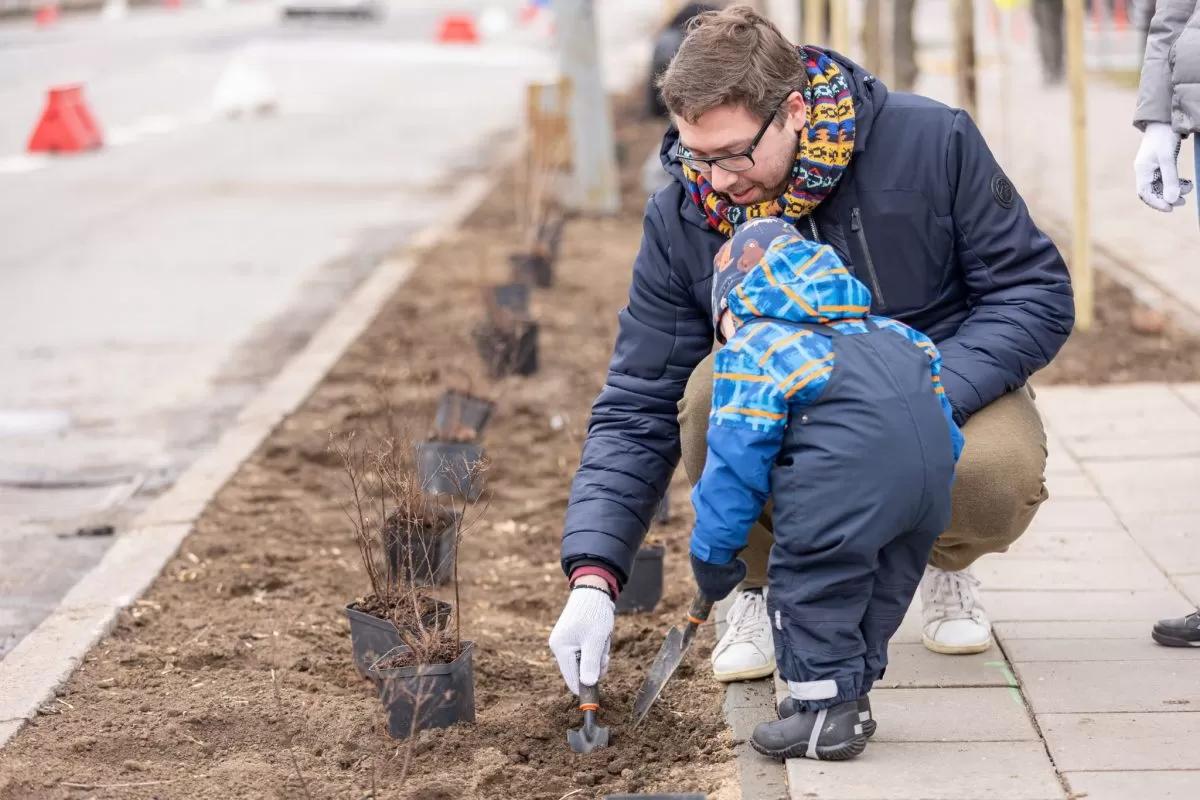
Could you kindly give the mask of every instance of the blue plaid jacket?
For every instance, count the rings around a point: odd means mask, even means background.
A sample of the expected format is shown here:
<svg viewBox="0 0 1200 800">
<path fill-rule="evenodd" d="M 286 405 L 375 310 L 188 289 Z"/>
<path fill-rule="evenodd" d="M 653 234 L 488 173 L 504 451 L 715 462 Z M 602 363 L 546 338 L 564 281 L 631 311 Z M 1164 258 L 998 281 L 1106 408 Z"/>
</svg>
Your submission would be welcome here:
<svg viewBox="0 0 1200 800">
<path fill-rule="evenodd" d="M 780 321 L 754 321 L 759 317 L 809 323 L 826 323 L 845 334 L 866 333 L 863 319 L 872 304 L 866 285 L 853 277 L 830 247 L 784 235 L 772 241 L 761 260 L 729 296 L 729 307 L 738 330 L 715 356 L 713 391 L 705 469 L 692 494 L 696 517 L 690 548 L 692 553 L 707 563 L 727 563 L 746 544 L 749 528 L 757 519 L 769 495 L 771 470 L 778 454 L 790 415 L 818 399 L 836 365 L 830 338 Z M 937 348 L 927 336 L 895 320 L 872 315 L 875 325 L 905 338 L 926 353 L 930 360 L 930 375 L 951 432 L 955 461 L 962 454 L 963 438 L 941 384 L 941 360 Z"/>
</svg>

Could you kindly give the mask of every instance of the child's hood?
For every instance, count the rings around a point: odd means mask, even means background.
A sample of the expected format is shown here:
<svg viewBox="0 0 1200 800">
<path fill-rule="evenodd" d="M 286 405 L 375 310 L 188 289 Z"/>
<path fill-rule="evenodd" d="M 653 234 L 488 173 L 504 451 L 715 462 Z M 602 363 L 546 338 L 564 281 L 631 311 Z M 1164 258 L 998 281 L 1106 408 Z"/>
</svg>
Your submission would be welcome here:
<svg viewBox="0 0 1200 800">
<path fill-rule="evenodd" d="M 737 289 L 730 293 L 729 306 L 739 327 L 753 317 L 782 319 L 794 322 L 819 323 L 864 317 L 869 311 L 872 296 L 866 286 L 852 275 L 832 248 L 797 237 L 779 236 L 770 243 L 760 259 L 750 270 Z"/>
</svg>

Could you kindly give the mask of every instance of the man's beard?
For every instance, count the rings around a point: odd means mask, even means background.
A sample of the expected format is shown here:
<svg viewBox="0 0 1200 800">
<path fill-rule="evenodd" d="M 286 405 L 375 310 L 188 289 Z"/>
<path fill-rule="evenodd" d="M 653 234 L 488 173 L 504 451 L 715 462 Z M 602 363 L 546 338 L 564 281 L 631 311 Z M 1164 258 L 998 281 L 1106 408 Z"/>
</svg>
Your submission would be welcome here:
<svg viewBox="0 0 1200 800">
<path fill-rule="evenodd" d="M 750 204 L 774 201 L 783 196 L 787 190 L 792 178 L 792 166 L 795 160 L 799 139 L 797 134 L 795 143 L 791 151 L 792 155 L 788 159 L 786 165 L 779 165 L 783 170 L 783 176 L 777 185 L 767 188 L 757 200 L 750 201 Z M 731 203 L 738 204 L 733 199 L 731 195 L 741 193 L 732 191 L 718 193 L 722 198 Z"/>
</svg>

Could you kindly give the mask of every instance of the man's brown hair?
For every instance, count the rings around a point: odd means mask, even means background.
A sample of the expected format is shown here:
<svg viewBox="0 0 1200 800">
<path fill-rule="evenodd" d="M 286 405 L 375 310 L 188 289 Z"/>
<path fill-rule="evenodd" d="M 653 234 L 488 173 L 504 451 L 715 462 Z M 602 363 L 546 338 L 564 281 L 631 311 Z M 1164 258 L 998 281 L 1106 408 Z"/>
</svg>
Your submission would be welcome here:
<svg viewBox="0 0 1200 800">
<path fill-rule="evenodd" d="M 657 81 L 664 103 L 673 116 L 694 124 L 705 112 L 726 105 L 741 106 L 762 121 L 774 112 L 783 98 L 792 91 L 802 91 L 807 85 L 806 73 L 799 52 L 771 22 L 747 5 L 737 5 L 722 10 L 702 13 L 689 22 L 688 32 L 673 60 Z"/>
</svg>

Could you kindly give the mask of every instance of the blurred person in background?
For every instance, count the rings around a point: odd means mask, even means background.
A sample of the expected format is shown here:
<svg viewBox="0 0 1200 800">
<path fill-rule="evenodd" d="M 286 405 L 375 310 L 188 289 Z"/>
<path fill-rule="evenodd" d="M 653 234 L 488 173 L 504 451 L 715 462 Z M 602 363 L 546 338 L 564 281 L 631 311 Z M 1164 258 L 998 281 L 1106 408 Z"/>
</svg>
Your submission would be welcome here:
<svg viewBox="0 0 1200 800">
<path fill-rule="evenodd" d="M 719 2 L 694 2 L 684 4 L 667 22 L 656 37 L 653 46 L 652 57 L 646 89 L 647 110 L 650 115 L 666 118 L 668 113 L 656 84 L 659 77 L 666 69 L 685 37 L 688 23 L 698 15 L 706 11 L 717 10 L 724 4 Z"/>
<path fill-rule="evenodd" d="M 1200 87 L 1200 0 L 1158 0 L 1148 30 L 1134 123 L 1143 133 L 1134 163 L 1138 197 L 1151 208 L 1166 213 L 1186 204 L 1185 197 L 1193 189 L 1193 182 L 1179 177 L 1177 160 L 1184 139 L 1190 136 L 1196 155 L 1196 163 L 1200 164 Z M 1200 647 L 1200 610 L 1186 616 L 1158 621 L 1151 636 L 1161 645 L 1177 647 Z"/>
<path fill-rule="evenodd" d="M 1044 83 L 1048 85 L 1062 84 L 1065 76 L 1064 4 L 1064 0 L 1032 0 L 1032 8 L 1039 56 Z"/>
<path fill-rule="evenodd" d="M 893 31 L 894 65 L 893 88 L 899 91 L 910 92 L 914 90 L 919 73 L 914 26 L 916 0 L 895 0 L 893 4 Z"/>
</svg>

